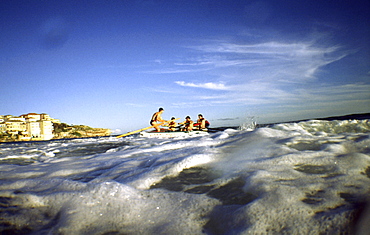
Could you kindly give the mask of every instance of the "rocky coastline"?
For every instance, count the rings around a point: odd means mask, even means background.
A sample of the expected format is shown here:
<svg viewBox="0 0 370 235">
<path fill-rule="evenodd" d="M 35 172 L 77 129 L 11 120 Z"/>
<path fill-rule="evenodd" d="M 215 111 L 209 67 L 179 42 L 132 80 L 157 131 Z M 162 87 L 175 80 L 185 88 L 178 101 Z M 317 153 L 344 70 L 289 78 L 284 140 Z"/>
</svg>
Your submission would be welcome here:
<svg viewBox="0 0 370 235">
<path fill-rule="evenodd" d="M 108 136 L 112 133 L 110 129 L 102 128 L 94 128 L 84 125 L 69 125 L 65 123 L 53 123 L 54 129 L 53 133 L 54 135 L 53 139 L 74 138 L 98 137 L 103 136 Z"/>
<path fill-rule="evenodd" d="M 84 138 L 97 137 L 110 136 L 111 132 L 111 130 L 110 129 L 102 128 L 94 128 L 84 125 L 69 125 L 65 123 L 53 123 L 53 128 L 54 126 L 53 133 L 54 137 L 52 138 L 53 140 L 57 139 L 76 138 Z M 6 133 L 2 133 L 1 135 L 0 133 L 0 142 L 5 142 L 28 141 L 38 141 L 41 139 L 34 138 L 29 139 L 31 140 L 26 140 L 20 139 L 21 135 L 11 135 Z"/>
</svg>

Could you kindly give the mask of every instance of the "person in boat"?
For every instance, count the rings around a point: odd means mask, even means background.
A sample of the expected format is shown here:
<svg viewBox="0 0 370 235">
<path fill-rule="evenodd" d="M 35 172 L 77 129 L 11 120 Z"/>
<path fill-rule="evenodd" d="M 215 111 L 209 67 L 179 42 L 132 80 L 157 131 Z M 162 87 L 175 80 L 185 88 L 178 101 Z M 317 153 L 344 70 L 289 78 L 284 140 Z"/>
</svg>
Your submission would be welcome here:
<svg viewBox="0 0 370 235">
<path fill-rule="evenodd" d="M 192 131 L 193 129 L 194 121 L 191 120 L 190 116 L 188 116 L 186 117 L 184 122 L 179 123 L 180 125 L 184 125 L 181 129 L 181 131 Z"/>
<path fill-rule="evenodd" d="M 163 120 L 161 116 L 164 111 L 164 109 L 163 108 L 159 108 L 159 111 L 153 114 L 151 119 L 150 124 L 155 128 L 157 132 L 160 132 L 160 124 L 164 124 L 162 123 L 167 121 Z M 161 123 L 158 123 L 159 122 Z"/>
<path fill-rule="evenodd" d="M 175 131 L 176 129 L 177 123 L 175 121 L 175 117 L 172 117 L 170 122 L 168 124 L 168 130 L 171 131 Z"/>
<path fill-rule="evenodd" d="M 202 114 L 198 114 L 198 119 L 196 124 L 194 125 L 197 126 L 199 130 L 203 130 L 207 129 L 208 125 L 207 126 L 208 121 L 204 118 Z"/>
</svg>

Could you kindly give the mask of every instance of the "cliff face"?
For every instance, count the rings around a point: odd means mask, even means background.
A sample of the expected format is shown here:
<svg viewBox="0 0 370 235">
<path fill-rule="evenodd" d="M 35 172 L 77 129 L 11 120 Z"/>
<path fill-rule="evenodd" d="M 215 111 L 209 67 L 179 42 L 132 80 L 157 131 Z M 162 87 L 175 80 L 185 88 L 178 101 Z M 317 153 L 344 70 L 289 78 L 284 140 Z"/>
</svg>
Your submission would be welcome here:
<svg viewBox="0 0 370 235">
<path fill-rule="evenodd" d="M 54 123 L 54 132 L 53 130 L 54 138 L 52 139 L 71 138 L 94 137 L 101 136 L 109 136 L 111 133 L 110 129 L 100 128 L 92 128 L 88 126 L 82 125 L 75 125 L 71 126 L 65 123 Z"/>
</svg>

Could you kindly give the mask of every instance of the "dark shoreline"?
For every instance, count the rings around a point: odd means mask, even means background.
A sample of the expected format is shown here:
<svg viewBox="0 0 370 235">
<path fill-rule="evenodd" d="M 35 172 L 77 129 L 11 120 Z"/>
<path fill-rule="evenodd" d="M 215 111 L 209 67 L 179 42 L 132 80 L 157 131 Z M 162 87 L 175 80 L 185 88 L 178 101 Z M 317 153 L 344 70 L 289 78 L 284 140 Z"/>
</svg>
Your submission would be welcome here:
<svg viewBox="0 0 370 235">
<path fill-rule="evenodd" d="M 313 120 L 326 120 L 330 121 L 337 120 L 352 120 L 354 119 L 359 120 L 370 119 L 370 113 L 363 113 L 361 114 L 352 114 L 341 116 L 337 116 L 321 118 L 309 119 L 297 121 L 294 122 L 306 121 Z"/>
</svg>

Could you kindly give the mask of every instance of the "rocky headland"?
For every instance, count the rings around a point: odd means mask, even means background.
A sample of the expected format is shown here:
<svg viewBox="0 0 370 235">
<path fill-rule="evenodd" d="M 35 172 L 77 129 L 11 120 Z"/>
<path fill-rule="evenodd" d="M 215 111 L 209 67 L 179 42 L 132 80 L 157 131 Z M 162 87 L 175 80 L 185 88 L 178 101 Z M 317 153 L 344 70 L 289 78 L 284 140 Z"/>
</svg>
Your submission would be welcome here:
<svg viewBox="0 0 370 235">
<path fill-rule="evenodd" d="M 53 139 L 74 138 L 95 137 L 104 136 L 108 136 L 112 133 L 110 129 L 100 128 L 94 128 L 84 125 L 69 125 L 65 123 L 55 123 L 53 124 L 54 128 L 54 132 L 53 130 L 54 137 Z"/>
<path fill-rule="evenodd" d="M 53 123 L 53 133 L 54 137 L 52 139 L 78 138 L 98 137 L 101 136 L 108 136 L 112 133 L 110 129 L 100 128 L 94 128 L 84 125 L 69 125 L 65 123 Z M 38 138 L 34 138 L 24 139 L 22 135 L 18 134 L 0 133 L 0 142 L 4 142 L 27 141 L 39 141 L 43 139 Z"/>
</svg>

